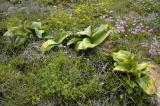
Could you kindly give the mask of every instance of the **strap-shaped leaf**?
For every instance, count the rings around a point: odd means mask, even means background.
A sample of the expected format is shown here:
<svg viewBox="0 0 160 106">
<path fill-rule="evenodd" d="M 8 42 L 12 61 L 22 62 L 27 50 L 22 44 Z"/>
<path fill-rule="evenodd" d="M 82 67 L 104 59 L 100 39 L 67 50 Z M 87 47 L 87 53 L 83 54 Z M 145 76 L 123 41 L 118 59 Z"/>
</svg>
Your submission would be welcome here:
<svg viewBox="0 0 160 106">
<path fill-rule="evenodd" d="M 110 35 L 111 31 L 112 30 L 107 31 L 107 26 L 105 27 L 101 27 L 97 32 L 93 33 L 92 37 L 91 38 L 91 42 L 94 44 L 99 45 L 100 44 Z"/>
<path fill-rule="evenodd" d="M 58 43 L 53 40 L 49 40 L 45 42 L 44 42 L 41 47 L 41 51 L 44 52 L 48 51 L 52 48 L 58 44 Z"/>
<path fill-rule="evenodd" d="M 91 37 L 92 33 L 91 30 L 91 26 L 87 27 L 84 31 L 77 32 L 78 37 L 79 36 L 83 36 L 84 35 L 90 37 Z"/>
<path fill-rule="evenodd" d="M 45 31 L 43 30 L 39 30 L 36 28 L 35 27 L 35 32 L 37 37 L 40 38 L 42 38 Z"/>
<path fill-rule="evenodd" d="M 28 38 L 18 36 L 15 41 L 15 46 L 19 46 L 23 44 L 24 44 L 27 39 Z"/>
<path fill-rule="evenodd" d="M 62 32 L 62 33 L 57 39 L 53 40 L 49 40 L 42 44 L 41 49 L 42 52 L 44 52 L 48 51 L 55 46 L 63 42 L 63 40 L 67 38 L 67 37 L 71 35 L 71 32 Z"/>
<path fill-rule="evenodd" d="M 76 43 L 81 40 L 83 39 L 79 38 L 74 38 L 70 40 L 69 40 L 67 44 L 67 45 L 71 45 Z"/>
<path fill-rule="evenodd" d="M 149 63 L 148 62 L 145 62 L 138 64 L 136 68 L 136 70 L 142 71 L 146 71 L 145 70 L 149 65 Z"/>
<path fill-rule="evenodd" d="M 59 44 L 61 43 L 68 37 L 73 33 L 69 31 L 65 32 L 67 31 L 63 31 L 55 40 L 55 43 L 56 41 L 58 45 Z"/>
<path fill-rule="evenodd" d="M 144 77 L 140 78 L 141 79 L 137 82 L 139 85 L 147 94 L 152 95 L 156 94 L 156 89 L 155 85 L 153 81 L 149 76 L 145 75 Z"/>
<path fill-rule="evenodd" d="M 100 25 L 102 26 L 96 28 L 92 30 L 92 34 L 93 34 L 102 29 L 104 29 L 108 30 L 108 24 L 104 25 Z"/>
<path fill-rule="evenodd" d="M 125 65 L 121 64 L 123 65 L 117 64 L 119 65 L 115 66 L 116 67 L 112 70 L 115 71 L 128 72 L 130 71 L 128 69 Z"/>
<path fill-rule="evenodd" d="M 90 39 L 88 38 L 84 38 L 83 40 L 78 42 L 75 47 L 75 49 L 76 51 L 85 50 L 89 48 L 93 48 L 97 45 L 91 43 Z"/>
</svg>

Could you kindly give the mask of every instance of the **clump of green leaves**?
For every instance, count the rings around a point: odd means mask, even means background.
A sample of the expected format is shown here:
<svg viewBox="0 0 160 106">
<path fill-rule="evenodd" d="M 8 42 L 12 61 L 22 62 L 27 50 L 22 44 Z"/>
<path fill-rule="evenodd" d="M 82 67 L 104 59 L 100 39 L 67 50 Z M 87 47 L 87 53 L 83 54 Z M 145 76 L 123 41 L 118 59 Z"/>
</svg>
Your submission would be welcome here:
<svg viewBox="0 0 160 106">
<path fill-rule="evenodd" d="M 41 22 L 32 22 L 31 26 L 29 27 L 30 29 L 31 30 L 35 33 L 36 37 L 41 38 L 42 38 L 45 31 L 43 29 L 42 31 L 42 26 Z"/>
<path fill-rule="evenodd" d="M 17 47 L 25 43 L 28 38 L 28 30 L 27 30 L 25 25 L 20 25 L 20 26 L 9 28 L 7 32 L 5 32 L 3 36 L 5 36 L 3 37 L 7 39 L 7 44 L 12 47 Z"/>
<path fill-rule="evenodd" d="M 144 91 L 145 92 L 150 95 L 156 94 L 156 87 L 154 82 L 150 75 L 148 73 L 148 69 L 152 67 L 152 64 L 148 62 L 138 63 L 137 62 L 135 58 L 135 55 L 127 51 L 120 50 L 119 52 L 115 53 L 113 53 L 113 58 L 116 62 L 115 63 L 115 68 L 112 70 L 115 71 L 125 73 L 128 75 L 124 76 L 124 79 L 128 85 L 132 88 L 136 87 L 137 85 L 138 84 Z"/>
<path fill-rule="evenodd" d="M 75 44 L 75 49 L 76 51 L 85 50 L 89 48 L 93 48 L 99 45 L 100 44 L 110 35 L 111 31 L 110 29 L 109 31 L 108 25 L 103 25 L 93 30 L 91 28 L 91 26 L 90 26 L 86 29 L 84 31 L 78 32 L 77 33 L 74 38 L 73 38 L 69 41 L 68 41 L 67 45 L 71 45 Z"/>
<path fill-rule="evenodd" d="M 43 43 L 41 47 L 41 51 L 44 52 L 48 51 L 54 47 L 59 45 L 60 44 L 68 37 L 72 34 L 69 30 L 68 32 L 62 31 L 58 37 L 54 39 L 50 39 Z"/>
<path fill-rule="evenodd" d="M 83 31 L 79 32 L 78 32 L 75 34 L 73 34 L 73 38 L 72 39 L 68 41 L 67 45 L 69 46 L 70 45 L 75 45 L 75 49 L 76 51 L 85 50 L 89 48 L 93 48 L 97 46 L 103 42 L 111 33 L 111 30 L 109 30 L 108 25 L 103 25 L 93 30 L 91 28 L 91 26 L 90 26 Z M 43 44 L 41 48 L 42 52 L 44 52 L 48 51 L 55 46 L 61 44 L 63 41 L 64 40 L 72 34 L 71 32 L 63 32 L 62 35 L 57 38 L 58 39 L 49 40 L 44 43 Z"/>
<path fill-rule="evenodd" d="M 28 39 L 35 35 L 37 38 L 41 38 L 44 37 L 45 31 L 46 30 L 43 30 L 41 23 L 42 22 L 32 22 L 29 26 L 29 24 L 25 22 L 23 25 L 18 25 L 20 26 L 8 28 L 8 31 L 5 32 L 3 36 L 4 36 L 5 39 L 7 39 L 7 44 L 12 47 L 17 47 L 23 45 L 27 40 Z"/>
</svg>

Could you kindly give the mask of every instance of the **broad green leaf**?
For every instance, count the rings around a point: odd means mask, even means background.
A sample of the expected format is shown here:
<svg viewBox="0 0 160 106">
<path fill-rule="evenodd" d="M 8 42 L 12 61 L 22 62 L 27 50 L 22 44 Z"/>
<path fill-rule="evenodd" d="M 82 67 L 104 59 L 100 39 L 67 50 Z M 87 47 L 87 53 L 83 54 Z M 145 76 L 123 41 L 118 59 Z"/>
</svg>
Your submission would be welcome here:
<svg viewBox="0 0 160 106">
<path fill-rule="evenodd" d="M 104 29 L 108 30 L 108 24 L 104 25 L 100 25 L 102 26 L 96 28 L 92 30 L 92 34 L 93 34 L 102 29 Z"/>
<path fill-rule="evenodd" d="M 36 35 L 38 38 L 42 38 L 43 36 L 41 35 L 43 35 L 45 31 L 40 29 L 42 28 L 41 25 L 42 27 L 41 22 L 32 22 L 31 26 L 29 27 L 34 30 Z"/>
<path fill-rule="evenodd" d="M 93 48 L 97 45 L 93 44 L 91 44 L 91 42 L 89 38 L 84 38 L 83 40 L 78 42 L 75 47 L 75 49 L 76 51 L 85 50 L 89 48 Z"/>
<path fill-rule="evenodd" d="M 58 36 L 59 37 L 55 39 L 55 43 L 56 41 L 58 45 L 59 44 L 61 43 L 68 37 L 73 33 L 69 31 L 67 32 L 63 31 L 65 32 L 63 32 Z"/>
<path fill-rule="evenodd" d="M 36 28 L 35 27 L 35 32 L 37 37 L 40 38 L 44 37 L 41 35 L 43 35 L 45 31 L 43 30 L 39 30 Z"/>
<path fill-rule="evenodd" d="M 82 39 L 80 38 L 74 38 L 70 40 L 69 40 L 67 44 L 67 45 L 71 45 L 76 43 Z"/>
<path fill-rule="evenodd" d="M 15 35 L 11 32 L 13 31 L 7 30 L 9 31 L 5 32 L 3 36 L 8 37 L 13 37 Z"/>
<path fill-rule="evenodd" d="M 116 64 L 114 70 L 119 71 L 127 72 L 128 73 L 132 73 L 136 75 L 138 74 L 136 69 L 137 63 L 136 63 L 134 54 L 131 53 L 127 51 L 120 50 L 119 52 L 115 53 L 113 53 L 113 58 L 116 62 Z"/>
<path fill-rule="evenodd" d="M 100 44 L 110 35 L 111 31 L 110 29 L 107 33 L 107 27 L 105 27 L 100 29 L 92 35 L 91 40 L 92 43 L 98 45 Z"/>
<path fill-rule="evenodd" d="M 20 37 L 18 36 L 15 41 L 15 45 L 18 46 L 22 45 L 23 44 L 24 44 L 27 39 L 28 38 L 22 37 Z"/>
<path fill-rule="evenodd" d="M 127 59 L 133 55 L 133 54 L 130 53 L 130 52 L 122 50 L 118 51 L 120 52 L 113 53 L 113 59 L 118 62 L 123 62 Z M 133 59 L 135 58 L 133 57 L 132 57 Z"/>
<path fill-rule="evenodd" d="M 126 66 L 120 65 L 116 65 L 118 66 L 114 66 L 116 67 L 112 70 L 115 71 L 128 72 L 129 71 L 128 68 L 124 67 Z"/>
<path fill-rule="evenodd" d="M 85 31 L 77 32 L 78 37 L 79 36 L 81 36 L 85 35 L 89 37 L 91 37 L 92 33 L 91 30 L 91 26 L 89 26 L 89 27 L 84 30 Z"/>
<path fill-rule="evenodd" d="M 3 36 L 10 37 L 16 36 L 13 34 L 19 30 L 19 27 L 13 27 L 9 29 L 7 30 L 9 31 L 5 32 Z"/>
<path fill-rule="evenodd" d="M 32 22 L 31 27 L 32 29 L 39 28 L 37 29 L 41 28 L 41 22 Z"/>
<path fill-rule="evenodd" d="M 45 42 L 44 42 L 41 47 L 41 51 L 44 52 L 48 51 L 52 48 L 58 44 L 58 43 L 53 40 L 49 40 Z"/>
<path fill-rule="evenodd" d="M 155 85 L 153 81 L 150 77 L 146 75 L 147 76 L 145 76 L 139 79 L 141 80 L 137 81 L 137 82 L 139 85 L 147 94 L 152 95 L 156 94 L 156 89 Z"/>
<path fill-rule="evenodd" d="M 139 64 L 138 64 L 136 68 L 136 70 L 142 71 L 146 69 L 149 65 L 149 63 L 148 62 L 144 62 Z"/>
<path fill-rule="evenodd" d="M 42 44 L 41 49 L 42 52 L 44 52 L 48 51 L 55 46 L 63 42 L 63 40 L 67 38 L 67 37 L 71 35 L 71 32 L 62 32 L 62 33 L 59 37 L 54 40 L 49 40 Z"/>
</svg>

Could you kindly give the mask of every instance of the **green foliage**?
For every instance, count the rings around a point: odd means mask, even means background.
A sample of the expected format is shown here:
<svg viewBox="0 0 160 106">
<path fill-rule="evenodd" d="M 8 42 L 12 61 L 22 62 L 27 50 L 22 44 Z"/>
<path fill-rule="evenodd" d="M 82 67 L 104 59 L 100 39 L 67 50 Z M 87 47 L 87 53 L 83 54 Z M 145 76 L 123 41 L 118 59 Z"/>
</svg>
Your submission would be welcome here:
<svg viewBox="0 0 160 106">
<path fill-rule="evenodd" d="M 25 43 L 28 38 L 28 35 L 27 30 L 25 26 L 26 25 L 20 25 L 22 26 L 13 27 L 9 29 L 8 30 L 8 31 L 3 34 L 5 35 L 3 35 L 6 40 L 7 40 L 7 45 L 8 43 L 9 47 L 17 47 Z"/>
<path fill-rule="evenodd" d="M 34 31 L 35 35 L 39 38 L 42 38 L 45 31 L 41 29 L 43 28 L 42 27 L 41 22 L 32 22 L 31 27 L 30 25 L 30 29 Z"/>
<path fill-rule="evenodd" d="M 65 31 L 61 32 L 61 34 L 56 38 L 54 39 L 56 40 L 52 39 L 48 40 L 42 44 L 41 49 L 42 52 L 44 52 L 48 51 L 53 48 L 53 47 L 58 45 L 62 43 L 65 39 L 71 35 L 71 32 L 67 31 L 69 32 L 63 32 Z"/>
<path fill-rule="evenodd" d="M 147 71 L 146 70 L 152 66 L 151 64 L 146 62 L 138 64 L 136 60 L 135 61 L 135 57 L 134 54 L 131 53 L 127 51 L 120 50 L 119 52 L 115 53 L 113 53 L 113 58 L 116 62 L 115 65 L 115 69 L 114 67 L 113 71 L 118 71 L 123 72 L 128 74 L 130 76 L 125 76 L 124 78 L 127 83 L 133 88 L 137 85 L 135 84 L 138 83 L 141 88 L 148 94 L 151 95 L 156 94 L 156 89 L 155 84 L 151 78 L 151 76 L 147 74 Z"/>
<path fill-rule="evenodd" d="M 131 72 L 132 73 L 135 68 L 137 63 L 136 64 L 135 55 L 127 51 L 123 51 L 121 50 L 117 53 L 113 53 L 113 59 L 116 61 L 114 70 L 122 71 L 123 73 L 123 71 L 125 72 L 128 71 L 126 72 Z"/>
<path fill-rule="evenodd" d="M 111 31 L 110 29 L 109 31 L 108 25 L 103 25 L 93 30 L 91 30 L 91 26 L 88 27 L 85 31 L 77 32 L 72 39 L 68 41 L 67 45 L 71 45 L 75 44 L 75 49 L 76 51 L 85 50 L 89 48 L 93 48 L 99 45 L 100 44 L 110 35 Z M 41 48 L 41 51 L 44 52 L 48 51 L 55 46 L 58 45 L 64 41 L 62 40 L 64 40 L 72 34 L 71 32 L 62 32 L 62 33 L 57 39 L 53 40 L 49 40 L 44 43 L 43 44 Z"/>
<path fill-rule="evenodd" d="M 9 15 L 11 16 L 6 17 L 6 19 L 2 21 L 2 26 L 5 28 L 10 29 L 10 28 L 22 25 L 25 21 L 25 17 L 26 18 L 23 13 L 17 11 L 16 13 Z"/>
<path fill-rule="evenodd" d="M 76 21 L 77 25 L 78 25 L 82 26 L 78 28 L 80 28 L 90 26 L 88 25 L 96 26 L 98 22 L 99 23 L 104 24 L 104 21 L 99 18 L 101 17 L 105 17 L 109 16 L 109 11 L 107 3 L 92 3 L 88 4 L 81 4 L 76 7 L 74 11 L 75 13 Z"/>
<path fill-rule="evenodd" d="M 7 42 L 8 46 L 14 48 L 14 47 L 18 47 L 24 44 L 27 40 L 28 39 L 35 35 L 37 38 L 44 38 L 45 31 L 43 29 L 41 25 L 41 22 L 32 22 L 30 26 L 29 24 L 25 22 L 25 23 L 16 27 L 12 27 L 7 29 L 9 30 L 5 32 L 4 35 L 3 35 Z"/>
<path fill-rule="evenodd" d="M 115 98 L 119 98 L 121 102 L 127 102 L 123 105 L 150 105 L 148 102 L 150 97 L 143 92 L 145 92 L 150 95 L 157 93 L 155 90 L 155 83 L 153 79 L 155 76 L 150 75 L 149 71 L 153 72 L 151 68 L 156 69 L 151 63 L 138 63 L 134 54 L 124 51 L 114 53 L 113 58 L 116 61 L 114 71 L 122 73 L 109 72 L 113 67 L 113 59 L 101 54 L 102 50 L 96 54 L 94 58 L 90 57 L 94 51 L 87 54 L 87 59 L 75 56 L 68 56 L 65 51 L 59 52 L 51 52 L 53 53 L 45 56 L 43 62 L 40 61 L 31 65 L 28 64 L 26 60 L 18 57 L 10 58 L 9 65 L 0 65 L 0 102 L 2 101 L 2 105 L 9 106 L 18 106 L 47 105 L 52 105 L 50 104 L 43 104 L 42 102 L 46 102 L 53 101 L 52 97 L 56 99 L 55 105 L 94 105 L 100 104 L 107 105 L 106 102 L 115 102 Z M 87 4 L 88 1 L 80 0 L 32 0 L 35 1 L 40 1 L 41 3 L 55 5 L 64 3 L 73 2 L 68 6 L 72 8 L 65 7 L 65 11 L 61 9 L 56 11 L 51 15 L 46 17 L 40 22 L 30 22 L 26 24 L 24 21 L 33 16 L 32 15 L 25 17 L 21 14 L 17 13 L 7 17 L 2 23 L 4 30 L 8 30 L 4 35 L 0 41 L 0 48 L 4 49 L 3 46 L 3 39 L 5 39 L 8 46 L 15 47 L 22 45 L 30 38 L 35 37 L 39 40 L 50 37 L 48 41 L 43 44 L 41 48 L 42 51 L 48 51 L 55 46 L 66 43 L 64 39 L 70 39 L 67 44 L 75 46 L 77 51 L 95 47 L 103 42 L 108 35 L 106 33 L 110 33 L 107 28 L 102 31 L 99 27 L 93 30 L 91 27 L 95 27 L 101 24 L 105 24 L 106 18 L 113 15 L 107 12 L 111 9 L 113 9 L 117 19 L 117 15 L 123 15 L 132 11 L 135 11 L 142 15 L 146 15 L 155 11 L 154 13 L 158 14 L 158 4 L 150 0 L 143 1 L 141 0 L 136 0 L 132 3 L 133 0 L 100 0 L 105 3 L 97 3 L 91 1 L 91 3 Z M 116 36 L 110 36 L 110 39 L 121 44 L 116 46 L 117 51 L 123 48 L 135 53 L 148 52 L 147 49 L 140 52 L 141 47 L 139 47 L 140 43 L 146 40 L 150 37 L 146 33 L 135 36 L 130 36 L 128 31 L 125 36 L 121 33 Z M 23 0 L 7 0 L 15 4 Z M 132 21 L 126 24 L 130 28 L 134 28 Z M 87 27 L 89 26 L 86 30 L 74 34 L 76 32 L 80 29 Z M 120 78 L 119 80 L 116 75 L 122 75 L 122 80 L 124 80 L 125 84 L 122 83 Z M 31 20 L 39 20 L 38 14 L 35 14 L 35 19 Z M 147 57 L 141 54 L 138 58 L 145 58 Z M 77 1 L 83 2 L 83 4 L 78 5 Z M 159 61 L 158 55 L 152 58 L 155 58 Z M 157 14 L 154 22 L 158 21 Z M 69 31 L 71 30 L 73 31 L 73 37 Z M 27 69 L 29 71 L 22 73 Z M 51 29 L 53 32 L 48 33 Z M 34 64 L 38 64 L 36 68 Z M 109 95 L 109 99 L 105 97 Z M 128 93 L 125 92 L 127 88 Z M 129 43 L 132 41 L 132 45 Z M 102 103 L 104 98 L 104 104 Z M 72 4 L 74 1 L 75 5 Z M 62 29 L 66 31 L 61 31 Z M 3 32 L 1 32 L 3 36 Z M 16 54 L 16 56 L 20 54 Z"/>
<path fill-rule="evenodd" d="M 73 28 L 78 26 L 78 24 L 76 24 L 75 17 L 72 16 L 72 15 L 65 11 L 61 10 L 62 11 L 56 11 L 56 13 L 50 15 L 46 21 L 45 19 L 46 24 L 47 22 L 49 27 L 54 27 L 55 30 L 59 30 L 62 29 L 67 30 L 71 30 Z"/>
<path fill-rule="evenodd" d="M 62 96 L 66 99 L 68 99 L 75 100 L 79 98 L 84 99 L 91 96 L 96 96 L 102 94 L 103 92 L 102 86 L 100 82 L 99 81 L 98 74 L 95 73 L 95 68 L 89 62 L 78 57 L 71 57 L 65 56 L 67 55 L 62 52 L 58 52 L 53 58 L 53 60 L 44 68 L 40 71 L 40 77 L 39 75 L 40 80 L 41 92 L 44 97 L 48 97 L 56 95 L 61 96 Z"/>
<path fill-rule="evenodd" d="M 17 69 L 17 68 L 21 69 L 19 68 L 23 66 L 18 67 L 18 66 L 19 65 L 25 63 L 21 61 L 20 60 L 19 58 L 19 63 L 16 59 L 12 61 L 11 64 L 6 65 L 0 64 L 0 83 L 1 103 L 2 103 L 1 105 L 9 106 L 16 105 L 24 105 L 28 106 L 31 105 L 35 105 L 39 100 L 39 96 L 37 90 L 37 86 L 35 86 L 35 80 L 36 76 L 32 73 L 23 74 L 22 75 L 20 71 L 16 71 Z M 15 65 L 17 66 L 14 66 Z"/>
<path fill-rule="evenodd" d="M 75 49 L 76 51 L 85 50 L 89 48 L 93 48 L 100 44 L 109 36 L 111 32 L 108 27 L 107 25 L 103 25 L 99 27 L 93 30 L 92 30 L 90 25 L 85 31 L 78 32 L 76 36 L 75 34 L 75 38 L 74 38 L 69 41 L 67 45 L 70 45 L 75 44 Z"/>
<path fill-rule="evenodd" d="M 10 65 L 6 65 L 0 64 L 0 86 L 5 85 L 7 87 L 5 84 L 6 83 L 7 85 L 6 81 L 7 82 L 10 84 L 8 85 L 13 84 L 14 84 L 15 81 L 16 83 L 17 77 L 18 79 L 20 74 L 18 73 L 15 72 L 17 71 L 14 71 Z"/>
</svg>

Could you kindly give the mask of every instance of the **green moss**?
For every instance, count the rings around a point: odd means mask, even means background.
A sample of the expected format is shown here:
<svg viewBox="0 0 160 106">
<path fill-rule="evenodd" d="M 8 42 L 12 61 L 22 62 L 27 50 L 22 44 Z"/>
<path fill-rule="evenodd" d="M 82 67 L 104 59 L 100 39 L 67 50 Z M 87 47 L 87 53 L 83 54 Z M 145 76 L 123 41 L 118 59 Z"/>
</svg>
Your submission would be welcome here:
<svg viewBox="0 0 160 106">
<path fill-rule="evenodd" d="M 4 65 L 0 64 L 0 85 L 3 85 L 4 83 L 4 86 L 6 82 L 9 82 L 10 84 L 15 81 L 17 81 L 15 80 L 19 77 L 19 73 L 16 73 L 14 69 L 9 65 Z"/>
<path fill-rule="evenodd" d="M 54 96 L 52 95 L 64 96 L 65 99 L 71 99 L 75 100 L 79 98 L 84 98 L 84 99 L 91 96 L 95 96 L 99 95 L 104 92 L 103 91 L 101 84 L 98 79 L 98 74 L 95 73 L 95 68 L 86 60 L 84 60 L 78 57 L 69 57 L 63 52 L 58 52 L 56 56 L 53 57 L 53 61 L 50 62 L 45 68 L 40 71 L 40 78 L 42 92 L 41 92 L 45 97 Z"/>
<path fill-rule="evenodd" d="M 12 58 L 12 60 L 10 62 L 11 66 L 16 70 L 18 71 L 25 72 L 27 69 L 27 61 L 24 59 L 20 57 L 14 57 L 16 58 Z"/>
</svg>

